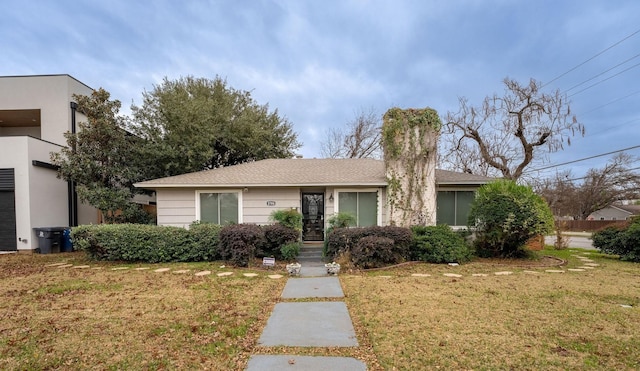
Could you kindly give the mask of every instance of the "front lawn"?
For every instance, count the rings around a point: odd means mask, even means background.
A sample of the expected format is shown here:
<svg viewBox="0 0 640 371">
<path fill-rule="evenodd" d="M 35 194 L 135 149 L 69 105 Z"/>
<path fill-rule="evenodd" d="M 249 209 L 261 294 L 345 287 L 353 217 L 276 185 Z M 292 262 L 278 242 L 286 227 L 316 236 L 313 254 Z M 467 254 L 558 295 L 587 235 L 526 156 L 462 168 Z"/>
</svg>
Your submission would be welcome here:
<svg viewBox="0 0 640 371">
<path fill-rule="evenodd" d="M 437 265 L 415 265 L 392 270 L 371 272 L 361 275 L 345 275 L 341 277 L 354 324 L 367 336 L 383 369 L 589 369 L 639 369 L 640 363 L 640 265 L 605 257 L 593 251 L 573 250 L 558 251 L 546 250 L 542 254 L 562 255 L 568 262 L 566 266 L 546 267 L 527 266 L 527 261 L 506 261 L 492 260 L 457 266 Z M 456 274 L 461 276 L 448 278 L 445 274 Z"/>
<path fill-rule="evenodd" d="M 263 348 L 255 345 L 275 304 L 279 301 L 287 277 L 272 280 L 266 276 L 283 271 L 255 269 L 220 268 L 222 263 L 162 264 L 122 264 L 86 261 L 82 253 L 42 255 L 0 255 L 0 369 L 244 369 L 250 355 L 268 353 L 334 355 L 355 357 L 365 361 L 370 369 L 640 369 L 640 264 L 617 261 L 592 251 L 575 250 L 561 251 L 546 250 L 541 253 L 559 255 L 568 260 L 568 265 L 551 267 L 525 261 L 480 260 L 459 266 L 419 264 L 361 273 L 341 273 L 340 278 L 360 346 L 356 348 Z M 84 268 L 50 266 L 64 261 Z M 196 276 L 202 270 L 212 270 L 212 275 Z M 592 269 L 569 271 L 585 266 L 587 262 Z M 247 272 L 258 273 L 256 277 L 243 276 Z M 153 272 L 160 268 L 171 268 L 166 272 Z M 218 277 L 221 272 L 234 272 L 227 276 Z"/>
</svg>

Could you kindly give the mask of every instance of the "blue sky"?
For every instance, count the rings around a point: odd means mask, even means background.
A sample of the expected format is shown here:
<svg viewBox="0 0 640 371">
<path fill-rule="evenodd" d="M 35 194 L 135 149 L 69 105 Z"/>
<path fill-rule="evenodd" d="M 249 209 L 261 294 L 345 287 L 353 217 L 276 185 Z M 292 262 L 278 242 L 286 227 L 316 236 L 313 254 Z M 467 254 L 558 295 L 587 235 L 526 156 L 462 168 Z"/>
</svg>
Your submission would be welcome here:
<svg viewBox="0 0 640 371">
<path fill-rule="evenodd" d="M 321 157 L 319 143 L 329 126 L 342 126 L 362 110 L 383 114 L 390 107 L 414 108 L 433 107 L 442 115 L 457 109 L 458 97 L 467 97 L 471 103 L 479 104 L 484 96 L 503 92 L 502 80 L 507 76 L 526 83 L 530 77 L 547 83 L 640 29 L 640 2 L 633 0 L 520 1 L 516 0 L 316 1 L 303 0 L 275 1 L 224 0 L 216 1 L 169 1 L 3 0 L 0 4 L 3 16 L 0 25 L 0 49 L 3 53 L 0 75 L 69 74 L 93 88 L 103 87 L 123 103 L 123 113 L 127 113 L 132 102 L 141 103 L 141 93 L 167 77 L 171 79 L 189 75 L 212 78 L 219 74 L 234 88 L 251 91 L 255 101 L 268 105 L 290 120 L 304 145 L 299 152 L 305 157 Z M 548 85 L 548 89 L 561 89 L 571 96 L 573 110 L 588 131 L 584 138 L 574 138 L 572 146 L 550 157 L 550 165 L 633 146 L 640 145 L 640 65 L 640 32 L 604 53 Z M 589 167 L 602 166 L 610 156 L 547 170 L 542 176 L 558 170 L 572 169 L 577 176 Z M 577 87 L 571 88 L 627 60 L 629 61 Z M 628 152 L 640 156 L 640 148 Z"/>
</svg>

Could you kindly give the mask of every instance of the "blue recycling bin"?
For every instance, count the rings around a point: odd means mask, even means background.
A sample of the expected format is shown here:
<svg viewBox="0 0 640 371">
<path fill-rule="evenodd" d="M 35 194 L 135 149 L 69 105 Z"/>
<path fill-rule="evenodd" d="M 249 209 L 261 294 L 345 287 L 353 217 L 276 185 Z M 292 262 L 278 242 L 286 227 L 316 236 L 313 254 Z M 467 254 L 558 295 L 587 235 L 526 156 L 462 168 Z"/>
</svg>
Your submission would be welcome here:
<svg viewBox="0 0 640 371">
<path fill-rule="evenodd" d="M 72 252 L 73 250 L 73 246 L 70 235 L 71 231 L 71 229 L 69 228 L 65 228 L 62 235 L 61 252 Z"/>
</svg>

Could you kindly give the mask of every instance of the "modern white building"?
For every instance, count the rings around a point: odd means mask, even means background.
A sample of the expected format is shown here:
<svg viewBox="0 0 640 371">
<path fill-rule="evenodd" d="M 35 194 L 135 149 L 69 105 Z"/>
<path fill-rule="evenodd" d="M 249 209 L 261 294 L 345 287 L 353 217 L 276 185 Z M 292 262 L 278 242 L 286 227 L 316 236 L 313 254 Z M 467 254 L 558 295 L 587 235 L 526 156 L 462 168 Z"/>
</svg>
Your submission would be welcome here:
<svg viewBox="0 0 640 371">
<path fill-rule="evenodd" d="M 73 94 L 91 95 L 92 89 L 69 75 L 40 75 L 36 76 L 10 76 L 0 77 L 0 251 L 32 251 L 39 247 L 34 228 L 47 227 L 64 227 L 97 222 L 99 214 L 95 208 L 77 203 L 73 185 L 57 177 L 56 169 L 50 162 L 50 153 L 59 151 L 66 144 L 65 131 L 75 132 L 77 123 L 85 120 L 85 116 L 76 111 Z"/>
</svg>

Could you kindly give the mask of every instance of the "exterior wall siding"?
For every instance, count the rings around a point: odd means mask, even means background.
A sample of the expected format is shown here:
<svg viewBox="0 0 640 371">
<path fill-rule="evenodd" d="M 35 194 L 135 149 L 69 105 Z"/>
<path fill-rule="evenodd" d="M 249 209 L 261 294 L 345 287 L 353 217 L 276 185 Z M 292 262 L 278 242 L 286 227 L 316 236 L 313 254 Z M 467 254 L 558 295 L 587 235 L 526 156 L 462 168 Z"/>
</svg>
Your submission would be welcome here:
<svg viewBox="0 0 640 371">
<path fill-rule="evenodd" d="M 300 211 L 301 203 L 301 197 L 300 188 L 250 188 L 245 192 L 243 192 L 243 223 L 259 224 L 262 225 L 271 223 L 269 219 L 270 214 L 274 211 L 282 209 L 289 209 L 293 208 Z M 270 203 L 276 203 L 273 205 Z"/>
<path fill-rule="evenodd" d="M 157 203 L 157 225 L 176 226 L 186 228 L 197 219 L 196 215 L 195 194 L 195 189 L 160 189 L 156 191 Z"/>
</svg>

